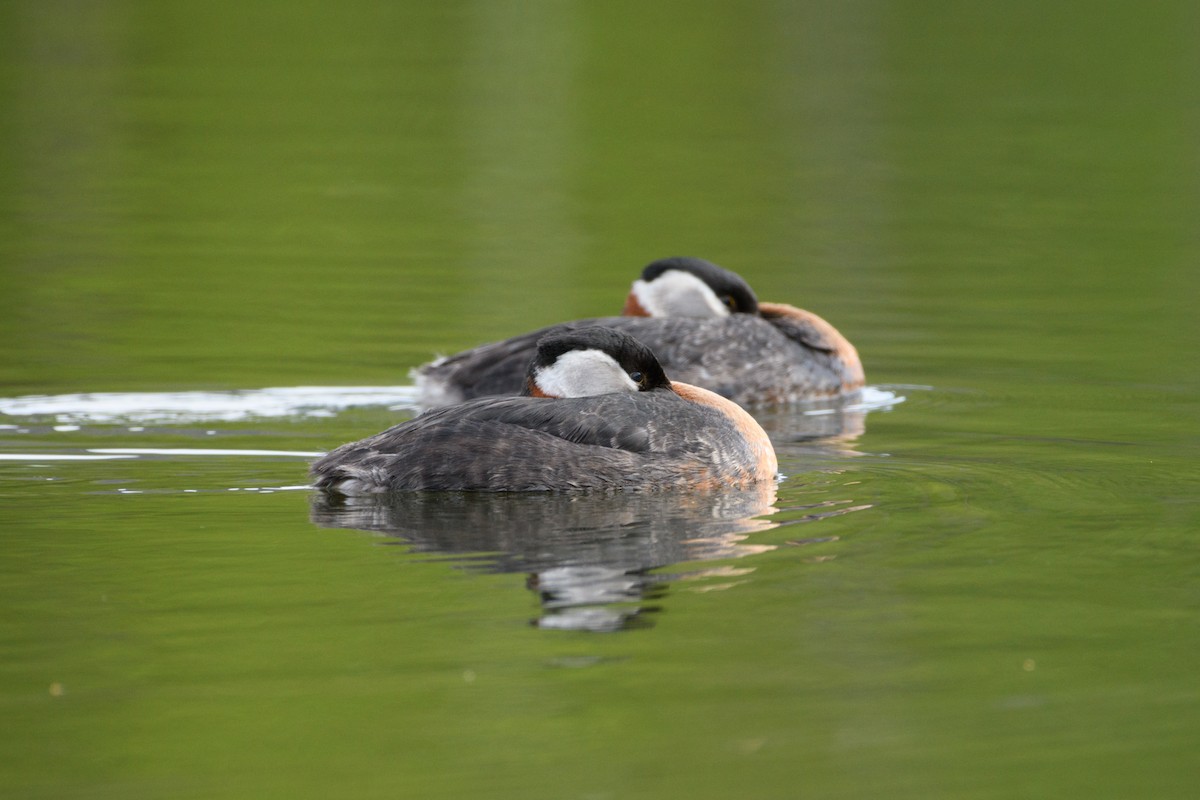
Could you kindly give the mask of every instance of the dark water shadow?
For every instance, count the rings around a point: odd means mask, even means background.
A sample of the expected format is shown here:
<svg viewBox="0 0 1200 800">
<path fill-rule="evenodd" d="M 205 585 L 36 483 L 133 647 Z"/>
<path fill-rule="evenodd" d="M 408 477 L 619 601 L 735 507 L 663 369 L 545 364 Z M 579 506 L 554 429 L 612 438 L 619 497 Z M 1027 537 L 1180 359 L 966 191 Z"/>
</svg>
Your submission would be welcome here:
<svg viewBox="0 0 1200 800">
<path fill-rule="evenodd" d="M 778 526 L 768 516 L 774 513 L 775 483 L 751 489 L 716 493 L 512 494 L 460 493 L 410 493 L 360 498 L 314 495 L 310 518 L 318 526 L 378 532 L 416 552 L 447 557 L 468 570 L 526 574 L 526 587 L 538 597 L 539 617 L 532 622 L 544 628 L 607 631 L 651 625 L 649 615 L 669 589 L 669 582 L 681 578 L 654 572 L 665 567 L 692 562 L 734 558 L 773 549 L 745 541 L 752 534 Z"/>
</svg>

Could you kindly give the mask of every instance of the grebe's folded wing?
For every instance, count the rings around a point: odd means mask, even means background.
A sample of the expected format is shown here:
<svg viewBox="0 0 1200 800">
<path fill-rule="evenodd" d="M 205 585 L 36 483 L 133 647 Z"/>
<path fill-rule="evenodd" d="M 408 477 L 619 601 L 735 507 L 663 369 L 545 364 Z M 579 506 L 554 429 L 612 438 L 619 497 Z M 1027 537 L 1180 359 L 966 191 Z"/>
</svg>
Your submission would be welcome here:
<svg viewBox="0 0 1200 800">
<path fill-rule="evenodd" d="M 467 436 L 472 440 L 509 437 L 518 431 L 530 431 L 548 435 L 571 443 L 639 452 L 645 451 L 650 445 L 649 423 L 644 412 L 640 413 L 638 394 L 614 394 L 590 397 L 546 400 L 526 397 L 487 398 L 428 412 L 361 442 L 385 450 L 391 443 L 429 438 L 446 439 Z M 670 392 L 655 393 L 675 397 Z"/>
<path fill-rule="evenodd" d="M 361 441 L 342 446 L 316 462 L 310 470 L 318 487 L 353 494 L 395 490 L 503 490 L 518 491 L 571 488 L 637 486 L 644 482 L 663 484 L 676 479 L 670 457 L 656 448 L 652 428 L 639 420 L 636 405 L 626 402 L 637 395 L 607 395 L 595 397 L 557 400 L 523 397 L 483 399 L 427 413 Z"/>
<path fill-rule="evenodd" d="M 840 333 L 829 323 L 817 315 L 787 304 L 777 303 L 760 303 L 760 312 L 763 317 L 788 337 L 810 349 L 830 353 L 836 353 L 848 343 Z"/>
</svg>

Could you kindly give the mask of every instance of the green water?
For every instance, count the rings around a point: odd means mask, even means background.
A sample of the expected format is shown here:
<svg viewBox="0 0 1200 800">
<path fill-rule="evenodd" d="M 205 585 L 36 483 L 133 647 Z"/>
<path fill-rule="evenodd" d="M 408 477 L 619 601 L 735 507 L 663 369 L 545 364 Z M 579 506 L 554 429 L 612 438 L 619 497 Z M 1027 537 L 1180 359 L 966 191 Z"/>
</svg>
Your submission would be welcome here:
<svg viewBox="0 0 1200 800">
<path fill-rule="evenodd" d="M 905 400 L 865 414 L 764 413 L 787 477 L 774 497 L 613 500 L 585 506 L 521 499 L 326 510 L 306 489 L 302 455 L 213 455 L 214 450 L 317 452 L 376 431 L 409 412 L 376 406 L 321 415 L 125 420 L 78 414 L 0 415 L 0 795 L 16 797 L 455 797 L 1192 798 L 1200 768 L 1199 470 L 1200 124 L 1200 17 L 1192 3 L 438 3 L 130 3 L 8 3 L 0 10 L 0 396 L 223 391 L 277 387 L 396 386 L 426 358 L 563 319 L 616 312 L 640 265 L 668 254 L 700 255 L 743 273 L 764 299 L 802 305 L 832 320 L 860 349 L 871 386 Z M 116 449 L 138 451 L 114 460 L 50 460 Z"/>
</svg>

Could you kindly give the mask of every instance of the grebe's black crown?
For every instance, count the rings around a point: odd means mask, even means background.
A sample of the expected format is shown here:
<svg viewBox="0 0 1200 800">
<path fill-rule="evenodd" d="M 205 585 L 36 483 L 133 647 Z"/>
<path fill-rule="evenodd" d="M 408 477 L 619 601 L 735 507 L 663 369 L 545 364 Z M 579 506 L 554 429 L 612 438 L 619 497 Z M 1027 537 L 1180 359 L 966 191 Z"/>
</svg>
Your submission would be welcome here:
<svg viewBox="0 0 1200 800">
<path fill-rule="evenodd" d="M 642 379 L 638 382 L 642 391 L 670 387 L 670 382 L 653 352 L 632 336 L 616 329 L 599 326 L 554 330 L 538 340 L 536 356 L 530 366 L 530 377 L 539 368 L 548 367 L 566 352 L 574 350 L 597 350 L 608 354 L 629 374 L 639 373 Z"/>
<path fill-rule="evenodd" d="M 722 301 L 731 304 L 731 310 L 736 313 L 756 314 L 758 310 L 758 301 L 752 289 L 741 276 L 704 259 L 692 257 L 671 257 L 652 262 L 643 269 L 642 280 L 650 282 L 668 270 L 676 270 L 691 273 L 707 284 Z"/>
</svg>

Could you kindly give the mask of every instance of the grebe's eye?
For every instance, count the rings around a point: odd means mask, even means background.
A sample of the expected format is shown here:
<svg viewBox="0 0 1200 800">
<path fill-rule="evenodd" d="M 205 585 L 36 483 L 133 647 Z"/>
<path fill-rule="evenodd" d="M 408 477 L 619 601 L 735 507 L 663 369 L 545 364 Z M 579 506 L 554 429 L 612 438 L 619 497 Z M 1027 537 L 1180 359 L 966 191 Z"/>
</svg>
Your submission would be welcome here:
<svg viewBox="0 0 1200 800">
<path fill-rule="evenodd" d="M 726 306 L 732 311 L 736 312 L 738 309 L 737 301 L 735 299 L 732 295 L 726 295 L 722 297 L 722 298 Z"/>
<path fill-rule="evenodd" d="M 644 384 L 645 377 L 644 374 L 638 371 L 629 372 L 629 376 L 631 380 L 640 385 Z"/>
</svg>

